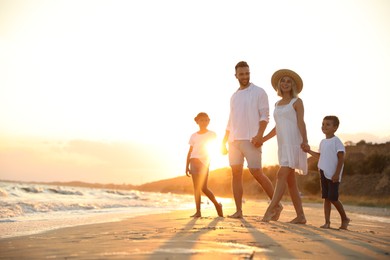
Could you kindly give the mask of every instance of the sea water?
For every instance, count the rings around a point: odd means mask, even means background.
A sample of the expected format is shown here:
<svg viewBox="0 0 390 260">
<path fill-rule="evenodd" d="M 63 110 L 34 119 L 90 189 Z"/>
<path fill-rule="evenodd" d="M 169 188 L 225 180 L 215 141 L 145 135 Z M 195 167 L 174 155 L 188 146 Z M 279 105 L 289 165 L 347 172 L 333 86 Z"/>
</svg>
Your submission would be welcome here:
<svg viewBox="0 0 390 260">
<path fill-rule="evenodd" d="M 0 238 L 28 235 L 64 227 L 118 221 L 136 216 L 161 213 L 177 210 L 188 209 L 194 209 L 194 200 L 193 195 L 181 195 L 169 193 L 162 193 L 144 192 L 133 190 L 117 190 L 101 188 L 90 188 L 66 186 L 59 186 L 30 183 L 24 183 L 0 181 Z M 347 213 L 355 213 L 358 218 L 385 223 L 390 223 L 390 210 L 383 208 L 361 207 L 345 205 Z M 321 204 L 306 204 L 310 208 L 322 208 Z M 224 203 L 231 203 L 231 199 L 218 198 Z M 207 204 L 201 207 L 213 207 Z"/>
<path fill-rule="evenodd" d="M 33 234 L 59 228 L 79 225 L 117 221 L 140 215 L 160 213 L 176 210 L 194 208 L 194 200 L 192 195 L 180 195 L 168 193 L 162 193 L 144 192 L 133 190 L 116 190 L 100 188 L 91 188 L 64 186 L 11 182 L 0 182 L 0 238 Z"/>
</svg>

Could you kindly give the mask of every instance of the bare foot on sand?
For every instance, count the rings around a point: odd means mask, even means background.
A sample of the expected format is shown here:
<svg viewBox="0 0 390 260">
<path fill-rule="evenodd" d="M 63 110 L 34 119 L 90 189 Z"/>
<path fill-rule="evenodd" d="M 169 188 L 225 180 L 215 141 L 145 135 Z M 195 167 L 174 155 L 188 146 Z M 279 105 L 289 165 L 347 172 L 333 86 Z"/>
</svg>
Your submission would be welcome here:
<svg viewBox="0 0 390 260">
<path fill-rule="evenodd" d="M 223 214 L 222 205 L 223 204 L 219 203 L 215 206 L 219 217 L 223 217 Z"/>
<path fill-rule="evenodd" d="M 280 204 L 279 204 L 275 211 L 275 215 L 271 218 L 271 220 L 276 221 L 278 220 L 283 209 L 283 206 Z"/>
<path fill-rule="evenodd" d="M 329 229 L 330 227 L 330 223 L 325 223 L 324 225 L 320 226 L 320 228 Z"/>
<path fill-rule="evenodd" d="M 270 222 L 274 218 L 276 214 L 274 210 L 272 213 L 269 213 L 267 210 L 261 221 L 264 222 Z"/>
<path fill-rule="evenodd" d="M 347 230 L 348 228 L 348 226 L 351 221 L 351 219 L 347 218 L 344 220 L 343 219 L 340 227 L 338 228 L 341 229 Z"/>
<path fill-rule="evenodd" d="M 189 217 L 197 218 L 200 218 L 201 217 L 201 213 L 199 212 L 197 212 L 193 215 Z"/>
<path fill-rule="evenodd" d="M 301 217 L 296 217 L 296 218 L 290 221 L 290 223 L 295 224 L 306 224 L 306 218 L 303 216 L 299 216 Z"/>
<path fill-rule="evenodd" d="M 230 218 L 243 218 L 243 215 L 241 210 L 239 211 L 238 211 L 232 215 L 227 216 Z"/>
</svg>

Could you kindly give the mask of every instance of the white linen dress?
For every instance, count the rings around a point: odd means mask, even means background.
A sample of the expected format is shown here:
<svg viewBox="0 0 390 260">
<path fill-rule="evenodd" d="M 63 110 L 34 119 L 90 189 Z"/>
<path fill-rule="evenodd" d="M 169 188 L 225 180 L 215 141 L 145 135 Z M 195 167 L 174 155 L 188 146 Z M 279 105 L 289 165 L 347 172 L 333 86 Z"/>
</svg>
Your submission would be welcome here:
<svg viewBox="0 0 390 260">
<path fill-rule="evenodd" d="M 278 146 L 278 157 L 280 166 L 284 166 L 295 169 L 299 174 L 306 175 L 307 173 L 307 154 L 301 149 L 302 137 L 299 130 L 297 121 L 297 117 L 296 112 L 293 105 L 298 98 L 293 98 L 289 104 L 283 105 L 278 105 L 279 101 L 275 104 L 274 117 L 276 124 L 276 131 Z"/>
</svg>

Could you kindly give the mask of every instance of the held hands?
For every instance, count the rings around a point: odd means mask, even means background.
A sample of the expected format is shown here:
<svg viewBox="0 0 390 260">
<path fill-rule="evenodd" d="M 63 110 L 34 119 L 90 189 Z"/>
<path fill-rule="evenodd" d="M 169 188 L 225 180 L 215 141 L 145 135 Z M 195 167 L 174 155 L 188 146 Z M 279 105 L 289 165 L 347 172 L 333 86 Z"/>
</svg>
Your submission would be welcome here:
<svg viewBox="0 0 390 260">
<path fill-rule="evenodd" d="M 251 143 L 257 148 L 262 146 L 263 144 L 263 138 L 260 136 L 256 135 L 256 136 L 252 138 Z"/>
<path fill-rule="evenodd" d="M 303 143 L 301 144 L 301 148 L 304 152 L 308 153 L 310 151 L 310 147 L 307 143 Z"/>
</svg>

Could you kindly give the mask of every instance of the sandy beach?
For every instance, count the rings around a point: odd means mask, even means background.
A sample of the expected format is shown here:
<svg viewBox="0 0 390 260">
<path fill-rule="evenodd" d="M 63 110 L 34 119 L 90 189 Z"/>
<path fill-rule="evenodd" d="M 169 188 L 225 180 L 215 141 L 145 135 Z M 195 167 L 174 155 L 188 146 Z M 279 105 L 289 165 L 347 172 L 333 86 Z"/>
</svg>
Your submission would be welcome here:
<svg viewBox="0 0 390 260">
<path fill-rule="evenodd" d="M 215 212 L 210 206 L 202 211 L 202 217 L 194 219 L 189 217 L 193 212 L 188 210 L 155 215 L 141 216 L 117 222 L 86 225 L 59 229 L 39 234 L 9 238 L 0 239 L 0 259 L 215 259 L 390 259 L 390 218 L 388 213 L 374 215 L 367 215 L 357 207 L 346 207 L 347 212 L 352 220 L 349 230 L 339 230 L 340 222 L 337 212 L 332 208 L 331 229 L 322 229 L 318 227 L 323 224 L 323 216 L 322 205 L 318 204 L 303 205 L 309 223 L 305 225 L 291 224 L 287 222 L 295 217 L 294 207 L 288 202 L 284 202 L 284 209 L 278 222 L 265 223 L 258 221 L 267 207 L 267 201 L 247 201 L 244 205 L 244 219 L 236 219 L 217 217 Z M 234 213 L 234 204 L 224 205 L 224 215 Z"/>
</svg>

